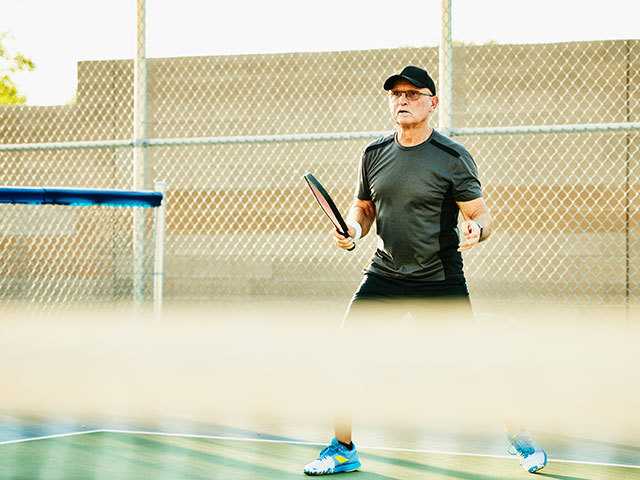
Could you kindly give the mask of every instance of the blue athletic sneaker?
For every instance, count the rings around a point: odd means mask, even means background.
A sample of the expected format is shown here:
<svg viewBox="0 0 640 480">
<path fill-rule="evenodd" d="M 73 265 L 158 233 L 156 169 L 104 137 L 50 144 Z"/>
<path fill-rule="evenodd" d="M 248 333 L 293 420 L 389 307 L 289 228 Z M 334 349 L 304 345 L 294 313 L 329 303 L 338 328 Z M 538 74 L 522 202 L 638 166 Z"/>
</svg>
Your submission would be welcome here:
<svg viewBox="0 0 640 480">
<path fill-rule="evenodd" d="M 355 471 L 361 467 L 361 463 L 354 443 L 350 451 L 335 438 L 333 438 L 328 446 L 323 449 L 317 458 L 304 467 L 304 473 L 307 475 L 324 475 Z"/>
<path fill-rule="evenodd" d="M 530 473 L 534 473 L 545 467 L 548 459 L 545 450 L 535 444 L 535 443 L 527 433 L 523 432 L 515 435 L 508 433 L 507 436 L 512 448 L 509 451 L 510 454 L 519 456 L 521 466 Z"/>
</svg>

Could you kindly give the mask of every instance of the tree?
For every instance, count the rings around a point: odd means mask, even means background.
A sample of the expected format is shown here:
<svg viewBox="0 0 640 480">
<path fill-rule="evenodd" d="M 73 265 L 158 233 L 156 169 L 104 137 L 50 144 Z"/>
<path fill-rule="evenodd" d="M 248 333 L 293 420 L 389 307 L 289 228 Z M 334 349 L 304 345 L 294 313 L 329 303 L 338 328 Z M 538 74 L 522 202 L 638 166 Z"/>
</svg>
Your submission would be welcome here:
<svg viewBox="0 0 640 480">
<path fill-rule="evenodd" d="M 7 35 L 6 33 L 0 33 L 0 104 L 11 105 L 25 104 L 26 97 L 20 94 L 17 87 L 11 77 L 14 74 L 23 71 L 32 71 L 36 68 L 33 61 L 21 53 L 14 53 L 4 46 Z"/>
</svg>

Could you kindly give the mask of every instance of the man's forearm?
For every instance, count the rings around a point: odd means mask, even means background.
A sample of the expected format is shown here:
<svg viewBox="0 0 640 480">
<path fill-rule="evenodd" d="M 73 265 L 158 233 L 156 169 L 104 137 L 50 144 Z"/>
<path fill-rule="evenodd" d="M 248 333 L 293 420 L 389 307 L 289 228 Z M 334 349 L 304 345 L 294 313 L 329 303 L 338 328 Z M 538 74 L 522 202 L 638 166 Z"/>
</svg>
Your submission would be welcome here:
<svg viewBox="0 0 640 480">
<path fill-rule="evenodd" d="M 375 207 L 371 204 L 362 204 L 365 202 L 358 202 L 350 208 L 346 219 L 357 222 L 362 227 L 362 237 L 364 237 L 370 230 L 375 218 Z"/>
<path fill-rule="evenodd" d="M 480 240 L 486 240 L 491 234 L 491 217 L 489 211 L 484 211 L 476 216 L 469 219 L 474 221 L 479 224 L 482 228 L 482 232 Z"/>
</svg>

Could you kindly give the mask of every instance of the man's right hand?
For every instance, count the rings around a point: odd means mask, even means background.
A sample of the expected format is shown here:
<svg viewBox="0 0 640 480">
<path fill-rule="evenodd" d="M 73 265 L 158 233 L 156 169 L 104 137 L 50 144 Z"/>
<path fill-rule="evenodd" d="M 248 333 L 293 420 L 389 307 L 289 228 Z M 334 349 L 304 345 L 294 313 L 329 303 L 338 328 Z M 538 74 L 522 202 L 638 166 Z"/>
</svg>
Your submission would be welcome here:
<svg viewBox="0 0 640 480">
<path fill-rule="evenodd" d="M 355 229 L 349 225 L 348 230 L 349 237 L 345 237 L 336 230 L 334 231 L 334 235 L 335 241 L 337 246 L 342 249 L 347 250 L 351 249 L 354 244 L 353 238 L 355 235 Z"/>
</svg>

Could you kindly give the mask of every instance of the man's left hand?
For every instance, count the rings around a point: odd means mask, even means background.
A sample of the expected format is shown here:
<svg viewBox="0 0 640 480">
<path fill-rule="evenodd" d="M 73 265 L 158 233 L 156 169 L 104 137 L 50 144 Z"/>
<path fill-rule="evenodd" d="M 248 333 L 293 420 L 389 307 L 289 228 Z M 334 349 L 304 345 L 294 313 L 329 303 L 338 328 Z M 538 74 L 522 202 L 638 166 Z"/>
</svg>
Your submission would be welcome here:
<svg viewBox="0 0 640 480">
<path fill-rule="evenodd" d="M 460 252 L 468 250 L 475 247 L 479 245 L 481 232 L 481 228 L 479 224 L 473 220 L 469 220 L 461 223 L 460 229 L 462 233 L 462 239 L 459 245 L 458 251 Z"/>
</svg>

